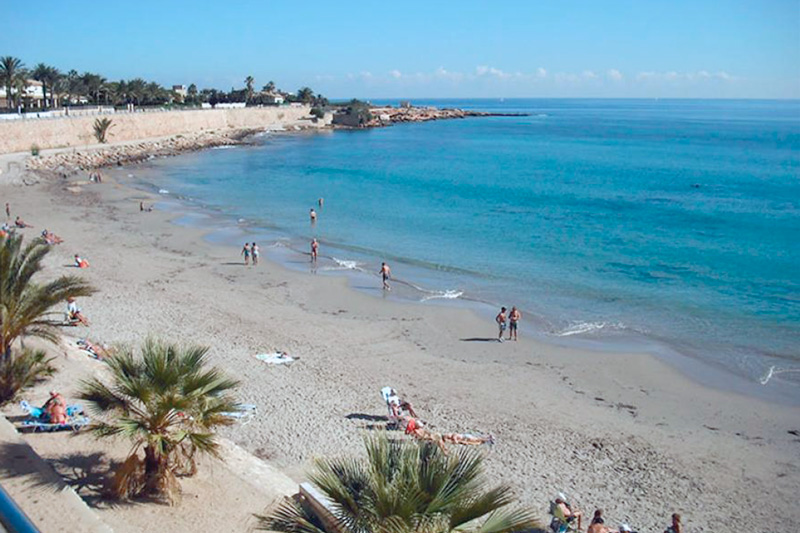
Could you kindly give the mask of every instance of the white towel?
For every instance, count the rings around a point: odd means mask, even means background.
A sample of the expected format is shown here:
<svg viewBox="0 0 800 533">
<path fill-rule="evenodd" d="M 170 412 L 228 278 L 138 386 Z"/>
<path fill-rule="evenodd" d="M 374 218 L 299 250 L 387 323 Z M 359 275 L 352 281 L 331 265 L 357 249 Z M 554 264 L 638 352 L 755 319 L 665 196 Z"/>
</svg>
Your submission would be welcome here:
<svg viewBox="0 0 800 533">
<path fill-rule="evenodd" d="M 254 357 L 259 360 L 268 364 L 276 365 L 283 364 L 289 364 L 295 361 L 293 357 L 276 352 L 275 353 L 263 354 L 256 354 Z"/>
</svg>

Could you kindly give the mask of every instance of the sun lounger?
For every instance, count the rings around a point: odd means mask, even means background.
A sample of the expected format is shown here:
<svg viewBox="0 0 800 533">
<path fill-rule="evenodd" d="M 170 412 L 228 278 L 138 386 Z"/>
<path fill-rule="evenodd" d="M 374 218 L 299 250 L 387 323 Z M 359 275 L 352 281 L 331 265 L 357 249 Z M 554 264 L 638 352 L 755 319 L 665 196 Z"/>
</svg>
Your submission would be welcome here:
<svg viewBox="0 0 800 533">
<path fill-rule="evenodd" d="M 20 407 L 28 414 L 29 418 L 38 420 L 42 422 L 47 422 L 48 415 L 42 408 L 30 405 L 28 401 L 22 400 L 20 403 Z M 73 417 L 83 413 L 82 405 L 76 404 L 66 406 L 66 412 L 68 417 Z"/>
<path fill-rule="evenodd" d="M 23 430 L 30 430 L 34 432 L 46 432 L 66 430 L 78 431 L 82 428 L 90 423 L 90 419 L 85 416 L 76 416 L 70 418 L 67 422 L 60 424 L 55 424 L 34 419 L 28 419 L 23 421 L 20 427 Z"/>
<path fill-rule="evenodd" d="M 553 517 L 550 524 L 551 530 L 555 533 L 565 533 L 577 531 L 577 525 L 575 521 L 569 521 L 565 516 L 559 505 L 556 504 L 555 501 L 550 501 L 550 513 Z"/>
<path fill-rule="evenodd" d="M 257 354 L 253 357 L 267 364 L 274 365 L 290 364 L 297 359 L 286 354 L 278 352 L 271 353 Z"/>
</svg>

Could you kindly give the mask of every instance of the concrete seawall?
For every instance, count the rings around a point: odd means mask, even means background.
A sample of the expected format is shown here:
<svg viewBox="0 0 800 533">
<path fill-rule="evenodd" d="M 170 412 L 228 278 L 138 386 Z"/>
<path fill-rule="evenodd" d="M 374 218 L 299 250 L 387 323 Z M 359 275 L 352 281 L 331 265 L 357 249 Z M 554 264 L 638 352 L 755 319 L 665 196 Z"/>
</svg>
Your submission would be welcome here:
<svg viewBox="0 0 800 533">
<path fill-rule="evenodd" d="M 110 143 L 157 137 L 162 137 L 204 131 L 221 131 L 229 129 L 253 129 L 266 128 L 301 119 L 309 114 L 309 107 L 269 107 L 261 108 L 150 112 L 109 114 L 104 116 L 114 121 L 107 138 Z M 34 144 L 43 149 L 70 147 L 83 148 L 96 143 L 93 131 L 93 124 L 97 116 L 83 116 L 46 119 L 34 119 L 0 122 L 0 153 L 11 153 L 29 151 Z"/>
</svg>

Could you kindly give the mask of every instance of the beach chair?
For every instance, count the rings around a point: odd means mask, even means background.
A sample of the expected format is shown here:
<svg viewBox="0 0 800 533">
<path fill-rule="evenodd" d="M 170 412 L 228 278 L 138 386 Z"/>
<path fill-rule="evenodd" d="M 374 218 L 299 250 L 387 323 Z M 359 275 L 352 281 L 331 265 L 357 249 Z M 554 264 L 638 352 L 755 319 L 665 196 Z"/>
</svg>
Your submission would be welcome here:
<svg viewBox="0 0 800 533">
<path fill-rule="evenodd" d="M 20 401 L 20 406 L 27 414 L 29 417 L 23 420 L 19 429 L 35 432 L 45 432 L 67 430 L 78 431 L 85 426 L 89 424 L 90 419 L 83 414 L 83 408 L 79 404 L 67 405 L 66 412 L 68 418 L 67 422 L 60 424 L 51 423 L 47 412 L 42 409 L 42 408 L 30 405 L 28 401 Z"/>
<path fill-rule="evenodd" d="M 21 409 L 28 415 L 29 419 L 36 420 L 43 422 L 48 422 L 49 416 L 42 408 L 33 406 L 23 399 L 20 403 Z M 74 417 L 83 414 L 83 409 L 80 403 L 66 406 L 66 412 L 68 417 Z"/>
<path fill-rule="evenodd" d="M 555 533 L 565 533 L 577 531 L 577 524 L 567 519 L 560 507 L 555 501 L 550 501 L 550 509 L 549 513 L 552 515 L 552 519 L 550 523 L 550 529 Z"/>
<path fill-rule="evenodd" d="M 389 426 L 398 427 L 399 419 L 394 413 L 396 413 L 391 405 L 399 403 L 399 398 L 398 398 L 395 390 L 391 387 L 386 386 L 381 389 L 381 395 L 385 402 L 388 412 L 388 417 L 387 429 Z"/>
</svg>

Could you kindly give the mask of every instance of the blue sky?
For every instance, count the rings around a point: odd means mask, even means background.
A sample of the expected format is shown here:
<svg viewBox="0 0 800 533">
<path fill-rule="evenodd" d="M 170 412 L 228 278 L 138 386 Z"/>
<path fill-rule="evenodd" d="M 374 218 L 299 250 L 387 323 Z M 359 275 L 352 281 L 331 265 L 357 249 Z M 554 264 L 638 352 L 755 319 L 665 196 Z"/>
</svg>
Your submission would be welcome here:
<svg viewBox="0 0 800 533">
<path fill-rule="evenodd" d="M 141 77 L 167 85 L 196 83 L 199 87 L 238 88 L 247 75 L 254 75 L 258 87 L 271 80 L 291 91 L 305 84 L 330 97 L 699 97 L 800 98 L 800 0 L 684 0 L 440 1 L 348 1 L 332 2 L 218 1 L 56 2 L 48 0 L 30 3 L 6 1 L 0 21 L 0 54 L 20 57 L 29 67 L 41 61 L 63 70 L 95 71 L 110 79 Z"/>
</svg>

